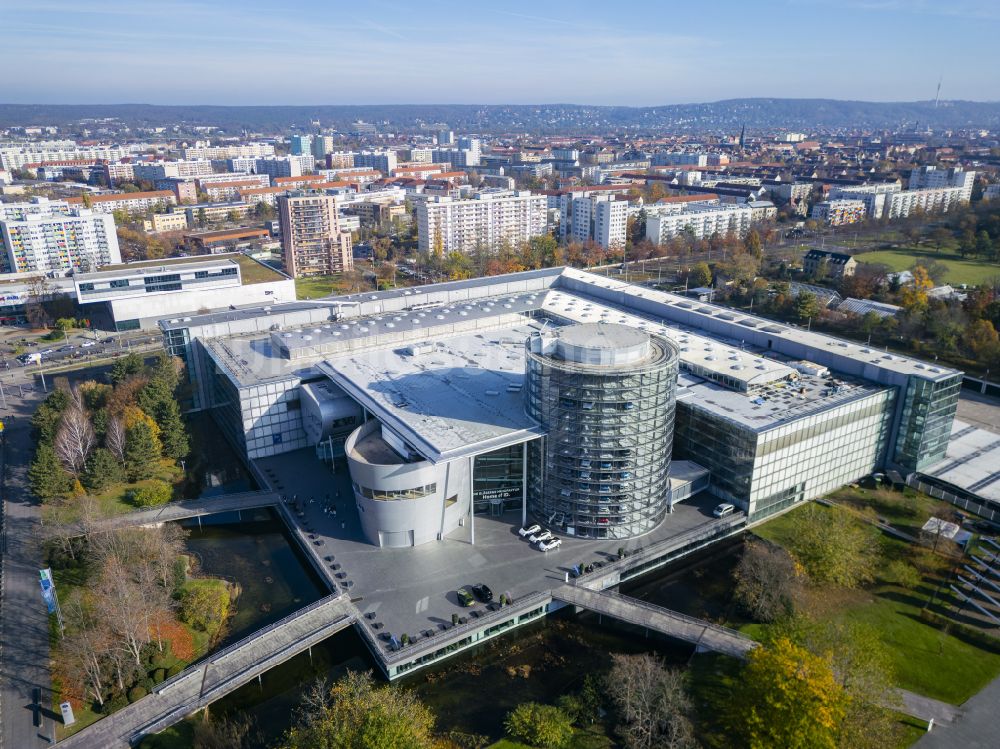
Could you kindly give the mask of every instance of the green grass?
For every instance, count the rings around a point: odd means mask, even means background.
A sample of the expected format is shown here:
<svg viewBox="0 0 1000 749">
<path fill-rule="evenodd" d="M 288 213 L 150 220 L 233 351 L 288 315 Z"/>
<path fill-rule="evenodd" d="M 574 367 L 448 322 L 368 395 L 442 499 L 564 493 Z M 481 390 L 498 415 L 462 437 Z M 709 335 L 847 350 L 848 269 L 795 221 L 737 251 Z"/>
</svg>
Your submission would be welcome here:
<svg viewBox="0 0 1000 749">
<path fill-rule="evenodd" d="M 184 472 L 170 459 L 161 459 L 152 478 L 133 483 L 115 485 L 101 493 L 91 495 L 98 502 L 102 516 L 113 516 L 141 509 L 129 500 L 129 494 L 132 490 L 147 486 L 159 480 L 175 486 L 175 498 L 179 497 L 179 485 L 184 481 Z M 74 522 L 77 518 L 76 503 L 71 499 L 58 506 L 50 504 L 52 516 L 60 522 Z"/>
<path fill-rule="evenodd" d="M 195 721 L 200 719 L 196 716 L 191 716 L 157 734 L 145 737 L 138 745 L 139 749 L 190 749 L 194 743 L 194 735 Z"/>
<path fill-rule="evenodd" d="M 974 260 L 963 259 L 957 254 L 952 252 L 910 247 L 893 250 L 882 250 L 864 253 L 854 256 L 858 262 L 877 263 L 886 265 L 894 271 L 907 270 L 915 264 L 928 265 L 933 262 L 939 262 L 949 269 L 942 282 L 954 285 L 961 284 L 976 285 L 984 283 L 1000 276 L 1000 265 Z"/>
<path fill-rule="evenodd" d="M 884 488 L 874 489 L 855 488 L 848 486 L 832 493 L 828 498 L 857 510 L 873 510 L 879 518 L 883 518 L 893 527 L 912 536 L 918 536 L 924 523 L 932 516 L 948 518 L 953 515 L 956 508 L 951 504 L 907 488 L 902 492 Z"/>
<path fill-rule="evenodd" d="M 348 293 L 348 287 L 340 275 L 319 275 L 315 276 L 301 277 L 295 279 L 296 292 L 299 299 L 312 299 L 327 296 L 333 294 L 341 294 Z"/>
<path fill-rule="evenodd" d="M 920 611 L 927 603 L 939 581 L 936 576 L 927 576 L 919 588 L 911 590 L 881 581 L 863 591 L 845 591 L 833 588 L 828 591 L 830 597 L 836 596 L 837 604 L 825 607 L 819 617 L 829 621 L 862 623 L 879 632 L 894 666 L 897 686 L 930 697 L 959 705 L 1000 674 L 1000 643 L 995 651 L 986 650 L 935 628 L 920 618 Z M 754 533 L 772 542 L 789 548 L 794 545 L 793 526 L 793 510 L 754 529 Z M 912 548 L 911 544 L 883 535 L 882 544 L 886 560 L 907 558 Z M 744 628 L 749 635 L 759 637 L 765 630 L 761 625 L 750 625 Z M 840 508 L 826 508 L 830 512 L 847 513 Z M 818 598 L 823 598 L 827 590 L 812 593 Z"/>
<path fill-rule="evenodd" d="M 240 267 L 241 279 L 244 284 L 253 284 L 283 280 L 285 276 L 272 268 L 247 256 L 241 254 L 234 257 Z"/>
<path fill-rule="evenodd" d="M 573 749 L 610 749 L 615 746 L 613 740 L 603 733 L 600 725 L 596 724 L 588 729 L 576 729 L 569 746 Z M 486 749 L 533 749 L 531 746 L 506 738 L 489 745 Z"/>
</svg>

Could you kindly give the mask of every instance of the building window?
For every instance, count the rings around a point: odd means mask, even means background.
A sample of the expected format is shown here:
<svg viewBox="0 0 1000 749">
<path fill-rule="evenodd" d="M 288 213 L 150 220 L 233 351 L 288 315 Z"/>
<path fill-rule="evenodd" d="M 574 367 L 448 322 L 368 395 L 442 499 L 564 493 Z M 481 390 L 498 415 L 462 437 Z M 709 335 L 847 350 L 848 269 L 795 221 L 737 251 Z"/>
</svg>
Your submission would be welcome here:
<svg viewBox="0 0 1000 749">
<path fill-rule="evenodd" d="M 110 288 L 124 288 L 129 286 L 129 279 L 115 279 L 110 281 Z"/>
</svg>

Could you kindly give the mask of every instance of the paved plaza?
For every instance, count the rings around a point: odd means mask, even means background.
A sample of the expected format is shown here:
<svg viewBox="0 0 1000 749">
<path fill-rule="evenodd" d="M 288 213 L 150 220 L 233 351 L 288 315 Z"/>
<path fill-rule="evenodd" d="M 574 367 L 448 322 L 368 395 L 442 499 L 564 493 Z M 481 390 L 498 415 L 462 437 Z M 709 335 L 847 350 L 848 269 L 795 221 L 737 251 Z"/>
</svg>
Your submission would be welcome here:
<svg viewBox="0 0 1000 749">
<path fill-rule="evenodd" d="M 718 500 L 707 495 L 695 497 L 678 506 L 654 532 L 628 541 L 563 538 L 562 548 L 546 553 L 537 551 L 516 534 L 521 522 L 520 510 L 497 517 L 476 516 L 473 529 L 467 524 L 441 541 L 404 549 L 378 548 L 364 540 L 346 467 L 335 473 L 317 459 L 311 448 L 256 461 L 275 490 L 290 500 L 297 495 L 302 514 L 298 520 L 314 531 L 320 552 L 346 587 L 362 614 L 373 614 L 384 630 L 395 635 L 434 632 L 452 621 L 452 614 L 467 615 L 470 610 L 459 605 L 456 589 L 483 582 L 493 590 L 495 598 L 506 592 L 516 600 L 533 592 L 548 591 L 564 582 L 573 565 L 616 558 L 619 546 L 631 551 L 714 522 L 711 512 Z M 337 511 L 336 516 L 323 510 L 328 494 Z M 479 603 L 473 610 L 485 611 Z"/>
</svg>

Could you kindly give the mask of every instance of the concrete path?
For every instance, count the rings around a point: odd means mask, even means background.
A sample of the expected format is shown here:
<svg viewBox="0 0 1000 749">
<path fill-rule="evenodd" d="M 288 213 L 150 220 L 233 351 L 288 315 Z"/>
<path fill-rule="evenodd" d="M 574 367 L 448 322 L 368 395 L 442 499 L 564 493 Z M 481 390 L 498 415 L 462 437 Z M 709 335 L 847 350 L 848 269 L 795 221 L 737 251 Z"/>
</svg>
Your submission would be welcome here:
<svg viewBox="0 0 1000 749">
<path fill-rule="evenodd" d="M 1000 678 L 997 678 L 961 706 L 960 712 L 950 724 L 939 725 L 937 719 L 932 731 L 923 737 L 913 745 L 913 749 L 996 749 L 1000 744 L 1000 722 L 997 718 L 997 714 L 1000 709 Z"/>
<path fill-rule="evenodd" d="M 32 450 L 29 419 L 45 393 L 25 391 L 23 399 L 16 390 L 7 385 L 5 391 L 7 406 L 0 414 L 5 426 L 5 440 L 3 496 L 4 534 L 0 547 L 2 555 L 2 592 L 0 596 L 0 745 L 5 749 L 31 749 L 48 746 L 54 730 L 49 671 L 48 614 L 40 596 L 39 570 L 42 565 L 42 551 L 38 542 L 41 535 L 39 523 L 40 506 L 27 490 L 26 473 Z M 36 689 L 40 697 L 39 704 L 35 704 Z"/>
<path fill-rule="evenodd" d="M 84 729 L 61 742 L 60 746 L 87 749 L 94 747 L 105 749 L 128 746 L 146 735 L 161 731 L 269 670 L 353 624 L 357 618 L 357 612 L 346 597 L 330 596 L 292 614 L 196 664 L 155 688 L 153 693 Z"/>
<path fill-rule="evenodd" d="M 585 608 L 591 611 L 668 635 L 696 645 L 701 648 L 740 658 L 744 657 L 756 644 L 753 640 L 736 631 L 630 597 L 608 591 L 596 591 L 573 585 L 565 585 L 553 589 L 551 594 L 554 599 Z"/>
<path fill-rule="evenodd" d="M 908 691 L 900 689 L 898 692 L 902 701 L 902 706 L 897 708 L 902 712 L 913 717 L 926 721 L 933 719 L 936 724 L 951 724 L 961 717 L 963 712 L 962 708 Z"/>
</svg>

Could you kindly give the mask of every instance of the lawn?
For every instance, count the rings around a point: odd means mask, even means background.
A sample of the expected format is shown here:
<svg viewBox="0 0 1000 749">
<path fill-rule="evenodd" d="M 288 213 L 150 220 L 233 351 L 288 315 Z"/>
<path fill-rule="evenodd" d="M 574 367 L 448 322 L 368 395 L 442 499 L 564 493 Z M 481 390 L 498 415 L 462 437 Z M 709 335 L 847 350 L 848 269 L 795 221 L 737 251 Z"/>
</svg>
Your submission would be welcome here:
<svg viewBox="0 0 1000 749">
<path fill-rule="evenodd" d="M 928 265 L 934 261 L 947 266 L 948 271 L 942 282 L 954 285 L 967 284 L 971 286 L 985 283 L 994 278 L 1000 277 L 1000 265 L 974 260 L 962 259 L 957 253 L 912 247 L 893 250 L 882 250 L 862 253 L 854 257 L 859 262 L 886 264 L 893 271 L 909 270 L 914 264 Z"/>
<path fill-rule="evenodd" d="M 960 704 L 976 693 L 1000 673 L 1000 642 L 995 650 L 987 650 L 933 627 L 921 618 L 920 613 L 931 597 L 940 580 L 936 574 L 924 577 L 924 583 L 912 591 L 882 580 L 864 590 L 812 589 L 812 613 L 822 619 L 866 624 L 879 632 L 893 662 L 899 687 L 954 704 Z M 782 546 L 793 546 L 793 510 L 754 529 L 754 533 Z M 883 535 L 882 546 L 887 561 L 909 557 L 911 544 Z M 762 632 L 761 624 L 746 627 L 747 633 L 756 636 Z M 939 557 L 932 557 L 941 560 L 941 568 L 947 568 L 947 561 Z M 837 508 L 827 508 L 828 512 L 847 512 Z"/>
<path fill-rule="evenodd" d="M 315 275 L 317 276 L 299 277 L 295 279 L 296 292 L 299 299 L 311 299 L 328 296 L 332 294 L 345 294 L 350 292 L 347 284 L 340 275 Z"/>
<path fill-rule="evenodd" d="M 834 492 L 827 498 L 831 500 L 860 511 L 873 510 L 879 518 L 886 520 L 893 527 L 912 536 L 919 536 L 922 526 L 932 516 L 950 519 L 955 513 L 956 509 L 954 505 L 907 488 L 902 493 L 887 488 L 873 489 L 855 488 L 848 486 Z"/>
</svg>

